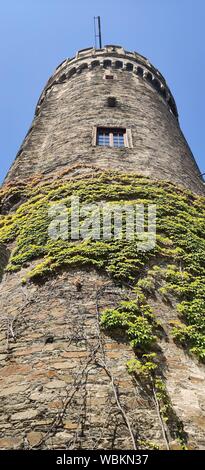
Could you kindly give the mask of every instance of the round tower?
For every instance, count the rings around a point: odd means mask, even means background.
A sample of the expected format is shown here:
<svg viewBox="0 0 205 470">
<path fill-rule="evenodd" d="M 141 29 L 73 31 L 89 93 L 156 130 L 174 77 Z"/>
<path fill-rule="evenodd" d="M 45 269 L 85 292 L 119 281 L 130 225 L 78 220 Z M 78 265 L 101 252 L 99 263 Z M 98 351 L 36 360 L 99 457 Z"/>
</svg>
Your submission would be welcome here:
<svg viewBox="0 0 205 470">
<path fill-rule="evenodd" d="M 125 51 L 122 47 L 110 45 L 100 49 L 89 48 L 78 52 L 75 58 L 63 61 L 49 80 L 38 102 L 33 122 L 0 191 L 0 296 L 1 302 L 0 325 L 0 449 L 205 449 L 205 420 L 204 387 L 205 380 L 204 267 L 204 185 L 192 153 L 180 129 L 175 101 L 162 75 L 141 54 Z M 110 235 L 101 223 L 107 220 L 110 213 Z M 142 235 L 149 240 L 151 234 L 151 245 L 142 247 Z M 115 232 L 115 215 L 122 216 Z M 84 237 L 85 227 L 94 229 Z"/>
<path fill-rule="evenodd" d="M 16 179 L 25 180 L 37 174 L 47 175 L 71 166 L 94 166 L 103 169 L 116 169 L 123 172 L 138 173 L 156 179 L 164 179 L 180 185 L 199 193 L 204 191 L 200 173 L 190 149 L 179 127 L 177 107 L 165 80 L 158 70 L 144 57 L 135 52 L 129 52 L 118 46 L 110 45 L 100 49 L 89 48 L 78 52 L 74 58 L 65 60 L 55 71 L 42 93 L 37 105 L 33 122 L 12 166 L 7 177 L 6 183 Z M 113 129 L 124 133 L 124 147 L 116 148 L 115 143 L 111 142 Z M 105 148 L 98 144 L 98 135 L 99 131 L 111 134 L 104 143 Z"/>
</svg>

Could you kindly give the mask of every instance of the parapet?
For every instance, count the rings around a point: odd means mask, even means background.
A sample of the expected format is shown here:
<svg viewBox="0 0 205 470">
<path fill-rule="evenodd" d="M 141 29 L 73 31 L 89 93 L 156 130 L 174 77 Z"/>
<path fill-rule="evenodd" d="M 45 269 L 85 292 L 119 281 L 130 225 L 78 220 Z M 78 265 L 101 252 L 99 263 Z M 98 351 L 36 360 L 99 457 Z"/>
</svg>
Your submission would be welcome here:
<svg viewBox="0 0 205 470">
<path fill-rule="evenodd" d="M 100 49 L 88 48 L 78 51 L 74 58 L 65 60 L 58 66 L 46 85 L 38 101 L 35 113 L 37 115 L 47 93 L 54 85 L 62 83 L 73 78 L 76 74 L 80 74 L 86 70 L 93 69 L 99 67 L 107 69 L 108 68 L 128 71 L 137 75 L 150 84 L 164 99 L 173 115 L 178 119 L 178 113 L 176 104 L 172 94 L 162 74 L 152 65 L 148 59 L 136 52 L 129 52 L 120 46 L 114 45 L 108 45 Z"/>
</svg>

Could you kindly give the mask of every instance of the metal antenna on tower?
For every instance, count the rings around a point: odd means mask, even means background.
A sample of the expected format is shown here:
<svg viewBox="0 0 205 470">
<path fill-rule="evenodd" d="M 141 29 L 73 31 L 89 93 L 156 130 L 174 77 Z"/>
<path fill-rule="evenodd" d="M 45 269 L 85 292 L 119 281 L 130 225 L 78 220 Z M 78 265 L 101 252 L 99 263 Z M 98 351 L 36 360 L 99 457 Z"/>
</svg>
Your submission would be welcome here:
<svg viewBox="0 0 205 470">
<path fill-rule="evenodd" d="M 102 43 L 101 26 L 101 21 L 100 16 L 96 16 L 98 17 L 94 17 L 94 25 L 95 41 L 95 47 L 97 47 L 97 38 L 99 41 L 99 46 L 100 50 L 102 47 Z"/>
</svg>

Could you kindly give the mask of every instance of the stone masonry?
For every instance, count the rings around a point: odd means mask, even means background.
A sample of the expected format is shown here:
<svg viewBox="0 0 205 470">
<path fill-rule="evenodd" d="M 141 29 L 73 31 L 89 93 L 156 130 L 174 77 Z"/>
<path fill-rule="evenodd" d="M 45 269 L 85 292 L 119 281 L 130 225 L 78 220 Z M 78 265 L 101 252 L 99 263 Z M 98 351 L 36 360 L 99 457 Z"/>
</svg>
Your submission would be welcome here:
<svg viewBox="0 0 205 470">
<path fill-rule="evenodd" d="M 1 347 L 0 428 L 0 448 L 48 448 L 109 448 L 132 449 L 133 445 L 129 432 L 117 405 L 113 385 L 117 383 L 121 405 L 125 410 L 134 431 L 139 438 L 139 444 L 151 442 L 162 449 L 166 448 L 156 408 L 144 390 L 135 386 L 126 369 L 126 363 L 133 355 L 132 350 L 120 338 L 116 339 L 105 335 L 99 336 L 98 315 L 96 307 L 96 294 L 100 311 L 104 308 L 113 307 L 127 295 L 126 290 L 115 286 L 110 280 L 94 271 L 79 271 L 73 270 L 45 283 L 41 286 L 32 285 L 22 288 L 19 274 L 6 276 L 0 287 L 1 300 L 2 326 L 0 340 Z M 204 395 L 205 373 L 204 367 L 191 359 L 169 339 L 169 343 L 163 339 L 160 344 L 166 361 L 166 376 L 168 389 L 177 415 L 182 420 L 189 437 L 189 449 L 205 448 L 204 426 L 205 422 Z M 156 313 L 163 323 L 165 330 L 169 336 L 169 322 L 176 317 L 176 313 L 157 300 L 153 305 Z M 170 446 L 174 449 L 180 448 L 177 442 L 170 440 Z M 9 320 L 12 333 L 8 341 L 7 326 Z"/>
<path fill-rule="evenodd" d="M 38 284 L 29 283 L 22 286 L 21 279 L 35 264 L 35 260 L 24 266 L 20 273 L 7 273 L 5 269 L 9 258 L 9 253 L 16 247 L 13 241 L 8 248 L 0 244 L 0 304 L 1 308 L 0 357 L 1 374 L 0 383 L 0 449 L 56 449 L 96 448 L 113 449 L 133 449 L 133 439 L 129 429 L 130 423 L 139 449 L 155 445 L 164 450 L 166 446 L 157 408 L 144 389 L 136 385 L 126 369 L 126 362 L 133 357 L 133 351 L 120 335 L 116 338 L 101 332 L 99 326 L 99 316 L 104 308 L 113 308 L 123 299 L 131 296 L 129 289 L 116 284 L 108 277 L 92 269 L 73 269 L 59 274 Z M 46 86 L 39 100 L 32 125 L 3 184 L 3 188 L 11 187 L 18 183 L 28 182 L 37 177 L 43 182 L 54 179 L 57 173 L 70 169 L 71 179 L 85 173 L 87 169 L 96 168 L 143 174 L 155 180 L 164 179 L 173 182 L 199 194 L 204 194 L 204 187 L 197 165 L 179 126 L 176 104 L 162 75 L 143 57 L 136 53 L 129 52 L 118 46 L 105 46 L 102 50 L 88 49 L 78 52 L 75 58 L 63 62 L 56 70 Z M 176 310 L 164 303 L 157 296 L 152 301 L 152 306 L 166 333 L 160 344 L 164 359 L 167 387 L 175 413 L 183 422 L 189 449 L 205 449 L 205 406 L 204 402 L 205 368 L 174 344 L 170 334 L 170 321 L 177 318 Z M 95 134 L 96 126 L 121 127 L 129 130 L 129 148 L 100 147 L 96 145 Z M 13 197 L 4 212 L 14 211 L 21 202 Z M 170 449 L 180 449 L 179 443 L 170 436 Z M 110 108 L 107 101 L 109 96 L 116 97 L 116 107 Z"/>
</svg>

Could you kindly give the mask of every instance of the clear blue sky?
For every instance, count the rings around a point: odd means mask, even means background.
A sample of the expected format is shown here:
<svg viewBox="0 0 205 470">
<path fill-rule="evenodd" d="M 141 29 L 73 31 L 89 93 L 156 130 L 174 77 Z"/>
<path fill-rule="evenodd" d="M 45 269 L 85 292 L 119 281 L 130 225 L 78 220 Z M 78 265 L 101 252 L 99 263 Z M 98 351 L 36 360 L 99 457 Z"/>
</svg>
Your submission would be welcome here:
<svg viewBox="0 0 205 470">
<path fill-rule="evenodd" d="M 0 182 L 4 178 L 32 121 L 35 106 L 42 89 L 55 68 L 64 58 L 74 56 L 76 51 L 94 45 L 93 16 L 101 15 L 103 43 L 123 45 L 127 50 L 135 50 L 144 55 L 160 70 L 167 80 L 178 105 L 181 127 L 190 145 L 202 172 L 205 172 L 204 143 L 204 113 L 205 107 L 204 90 L 205 68 L 205 0 L 199 0 L 51 0 L 1 0 L 0 12 L 1 16 L 0 49 L 1 78 L 0 97 L 1 106 L 0 121 L 1 136 L 0 143 Z"/>
</svg>

